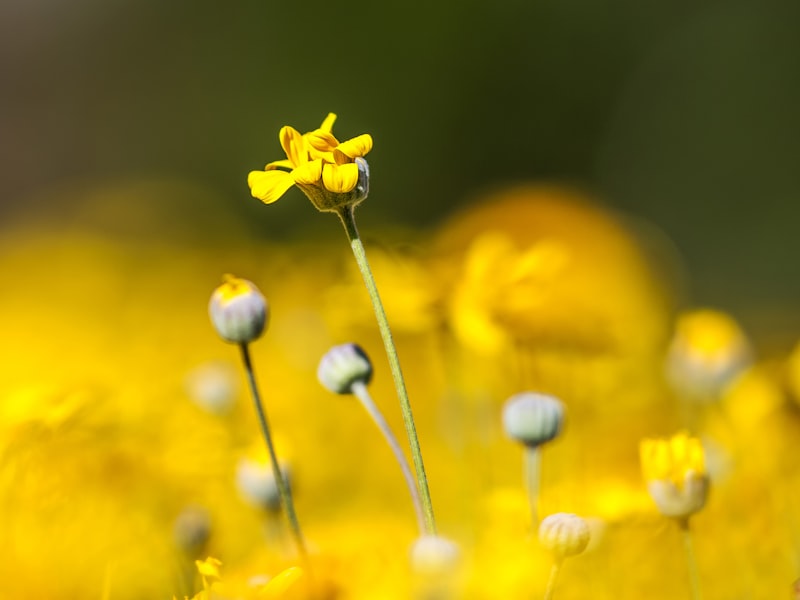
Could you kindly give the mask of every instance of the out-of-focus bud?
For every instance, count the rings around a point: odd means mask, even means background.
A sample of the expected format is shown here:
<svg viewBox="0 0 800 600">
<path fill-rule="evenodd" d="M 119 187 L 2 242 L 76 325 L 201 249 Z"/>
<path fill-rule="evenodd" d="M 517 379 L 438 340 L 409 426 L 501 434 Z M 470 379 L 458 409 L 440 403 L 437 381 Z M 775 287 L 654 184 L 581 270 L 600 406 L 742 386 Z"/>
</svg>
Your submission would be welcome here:
<svg viewBox="0 0 800 600">
<path fill-rule="evenodd" d="M 557 437 L 562 429 L 565 411 L 562 402 L 549 395 L 530 392 L 523 392 L 513 396 L 506 401 L 503 411 L 503 424 L 506 434 L 510 437 L 530 447 L 536 447 Z"/>
<path fill-rule="evenodd" d="M 185 380 L 185 388 L 190 398 L 197 406 L 210 413 L 217 415 L 228 414 L 233 407 L 238 389 L 238 379 L 233 368 L 230 364 L 219 362 L 208 362 L 193 369 L 187 376 Z"/>
<path fill-rule="evenodd" d="M 209 305 L 209 312 L 212 323 L 220 337 L 227 342 L 239 344 L 247 344 L 259 338 L 265 330 L 269 316 L 269 307 L 267 301 L 254 284 L 247 280 L 235 277 L 231 275 L 225 275 L 223 284 L 213 292 Z"/>
<path fill-rule="evenodd" d="M 202 555 L 211 533 L 211 521 L 207 510 L 198 506 L 187 506 L 178 516 L 174 522 L 173 531 L 174 538 L 178 547 L 192 557 Z"/>
<path fill-rule="evenodd" d="M 365 352 L 358 345 L 350 343 L 333 347 L 322 357 L 317 372 L 318 378 L 324 387 L 332 392 L 344 395 L 352 393 L 352 387 L 354 383 L 359 382 L 365 385 L 369 384 L 372 378 L 373 371 L 371 363 Z"/>
<path fill-rule="evenodd" d="M 447 539 L 437 535 L 424 535 L 415 540 L 411 548 L 410 556 L 412 569 L 415 574 L 427 577 L 440 577 L 452 573 L 458 565 L 460 558 L 460 551 L 457 544 Z"/>
<path fill-rule="evenodd" d="M 539 529 L 539 540 L 543 547 L 553 554 L 555 558 L 559 560 L 582 553 L 586 548 L 590 540 L 590 529 L 588 523 L 582 518 L 576 515 L 567 513 L 557 513 L 548 516 L 542 520 Z"/>
<path fill-rule="evenodd" d="M 271 511 L 279 511 L 281 499 L 278 486 L 270 464 L 253 460 L 248 458 L 244 458 L 239 461 L 236 471 L 236 484 L 242 498 L 248 503 L 256 507 Z M 289 467 L 281 463 L 281 471 L 288 485 L 291 485 Z"/>
</svg>

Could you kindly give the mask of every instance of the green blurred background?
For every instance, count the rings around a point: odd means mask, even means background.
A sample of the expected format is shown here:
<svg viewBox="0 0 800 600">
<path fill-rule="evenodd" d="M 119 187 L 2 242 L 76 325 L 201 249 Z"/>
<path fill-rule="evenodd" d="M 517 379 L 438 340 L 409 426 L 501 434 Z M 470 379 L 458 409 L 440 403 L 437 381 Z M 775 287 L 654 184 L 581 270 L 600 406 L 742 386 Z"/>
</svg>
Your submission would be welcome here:
<svg viewBox="0 0 800 600">
<path fill-rule="evenodd" d="M 89 0 L 5 0 L 0 6 L 0 114 L 2 198 L 0 213 L 9 229 L 23 216 L 56 215 L 67 223 L 86 214 L 73 208 L 75 187 L 164 178 L 190 182 L 211 193 L 176 201 L 171 226 L 180 231 L 222 213 L 235 213 L 255 232 L 275 238 L 300 233 L 314 211 L 296 190 L 268 211 L 248 196 L 246 173 L 280 157 L 276 131 L 286 123 L 303 131 L 315 128 L 329 110 L 340 114 L 335 131 L 343 139 L 366 131 L 374 134 L 371 198 L 359 214 L 363 225 L 392 222 L 413 227 L 431 226 L 481 192 L 514 181 L 563 181 L 583 187 L 607 204 L 652 224 L 674 242 L 686 264 L 694 303 L 715 305 L 736 312 L 750 328 L 787 340 L 800 334 L 800 167 L 800 1 L 753 1 L 533 0 L 410 2 L 256 2 Z"/>
</svg>

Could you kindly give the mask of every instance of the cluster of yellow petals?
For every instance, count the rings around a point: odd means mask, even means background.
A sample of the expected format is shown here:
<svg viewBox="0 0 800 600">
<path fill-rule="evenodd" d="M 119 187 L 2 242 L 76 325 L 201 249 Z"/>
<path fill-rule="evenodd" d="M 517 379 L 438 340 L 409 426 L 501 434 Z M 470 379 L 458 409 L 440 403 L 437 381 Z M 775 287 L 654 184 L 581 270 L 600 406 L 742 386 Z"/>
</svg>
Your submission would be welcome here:
<svg viewBox="0 0 800 600">
<path fill-rule="evenodd" d="M 690 436 L 685 432 L 681 432 L 668 439 L 645 439 L 641 442 L 640 449 L 641 464 L 644 477 L 646 481 L 669 481 L 679 488 L 683 486 L 689 473 L 699 477 L 705 474 L 705 457 L 703 448 L 699 439 Z"/>
<path fill-rule="evenodd" d="M 359 167 L 356 163 L 356 159 L 363 157 L 372 149 L 373 142 L 370 134 L 363 134 L 340 143 L 331 131 L 336 118 L 335 113 L 329 113 L 318 129 L 302 134 L 291 126 L 282 126 L 278 138 L 287 158 L 268 163 L 262 171 L 251 171 L 248 176 L 248 184 L 254 197 L 268 204 L 276 201 L 294 185 L 301 186 L 322 187 L 329 192 L 340 194 L 348 193 L 356 187 L 359 177 Z"/>
</svg>

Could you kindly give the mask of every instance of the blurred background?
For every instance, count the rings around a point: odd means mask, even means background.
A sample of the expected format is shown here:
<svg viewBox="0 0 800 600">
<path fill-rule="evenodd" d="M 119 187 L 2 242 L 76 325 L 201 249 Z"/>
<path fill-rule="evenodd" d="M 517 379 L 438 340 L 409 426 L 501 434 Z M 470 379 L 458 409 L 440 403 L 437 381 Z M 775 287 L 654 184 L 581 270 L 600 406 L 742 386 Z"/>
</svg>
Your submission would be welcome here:
<svg viewBox="0 0 800 600">
<path fill-rule="evenodd" d="M 659 1 L 522 0 L 358 3 L 176 0 L 172 2 L 7 0 L 0 4 L 0 211 L 5 236 L 25 219 L 53 219 L 64 228 L 90 221 L 115 233 L 131 227 L 131 203 L 157 206 L 138 222 L 138 234 L 162 235 L 165 219 L 172 235 L 226 234 L 218 216 L 239 220 L 254 235 L 273 239 L 295 236 L 318 223 L 309 204 L 296 190 L 268 211 L 248 195 L 246 173 L 280 157 L 276 131 L 286 123 L 305 131 L 315 128 L 329 110 L 339 114 L 336 132 L 342 139 L 367 131 L 374 136 L 372 197 L 359 214 L 362 224 L 389 222 L 416 228 L 432 226 L 476 194 L 513 181 L 555 181 L 578 185 L 607 205 L 647 224 L 645 231 L 662 248 L 670 246 L 684 258 L 692 303 L 715 305 L 737 313 L 748 327 L 789 342 L 800 332 L 800 236 L 796 235 L 800 217 L 800 4 L 794 1 Z M 155 180 L 188 184 L 196 193 L 153 196 L 141 191 L 103 200 L 103 191 Z M 85 199 L 91 192 L 98 200 L 87 211 Z"/>
</svg>

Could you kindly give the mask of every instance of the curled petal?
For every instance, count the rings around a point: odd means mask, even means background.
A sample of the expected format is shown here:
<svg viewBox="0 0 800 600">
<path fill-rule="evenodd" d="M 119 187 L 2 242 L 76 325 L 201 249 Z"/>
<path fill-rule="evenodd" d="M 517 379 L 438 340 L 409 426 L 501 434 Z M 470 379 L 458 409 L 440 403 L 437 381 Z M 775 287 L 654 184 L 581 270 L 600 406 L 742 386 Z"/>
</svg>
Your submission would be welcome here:
<svg viewBox="0 0 800 600">
<path fill-rule="evenodd" d="M 285 169 L 293 170 L 294 166 L 289 159 L 284 159 L 282 160 L 274 161 L 267 164 L 264 169 L 265 171 L 269 170 L 280 169 L 286 168 Z"/>
<path fill-rule="evenodd" d="M 294 178 L 291 173 L 278 170 L 272 170 L 268 171 L 253 171 L 248 174 L 248 184 L 251 190 L 252 196 L 261 200 L 267 204 L 274 202 L 280 198 L 294 183 Z"/>
<path fill-rule="evenodd" d="M 315 184 L 321 179 L 323 168 L 323 164 L 321 159 L 315 159 L 304 164 L 293 171 L 292 175 L 296 183 L 301 184 Z"/>
<path fill-rule="evenodd" d="M 338 140 L 329 132 L 319 129 L 307 134 L 307 140 L 310 146 L 314 149 L 321 152 L 330 152 L 338 146 L 339 144 Z"/>
<path fill-rule="evenodd" d="M 279 136 L 281 145 L 293 167 L 305 163 L 308 158 L 308 154 L 306 146 L 306 142 L 304 136 L 295 129 L 289 126 L 285 126 L 281 128 Z"/>
<path fill-rule="evenodd" d="M 322 178 L 325 188 L 334 193 L 344 193 L 352 191 L 358 182 L 359 173 L 358 166 L 354 163 L 344 164 L 346 165 L 325 164 L 322 173 Z"/>
<path fill-rule="evenodd" d="M 337 117 L 337 115 L 333 113 L 329 113 L 326 117 L 320 127 L 318 128 L 324 132 L 330 133 Z"/>
<path fill-rule="evenodd" d="M 347 156 L 351 159 L 364 156 L 372 150 L 373 142 L 372 137 L 368 134 L 363 134 L 339 144 L 337 149 Z"/>
</svg>

